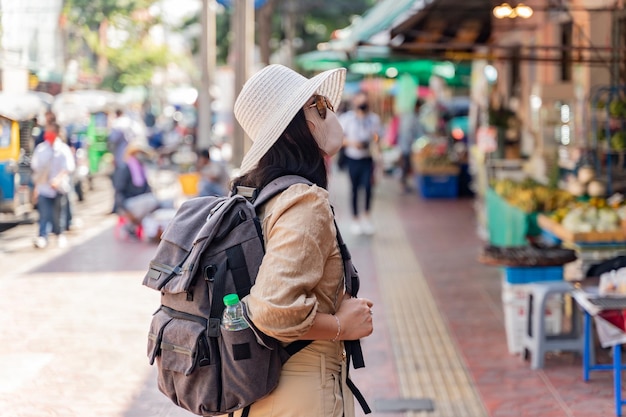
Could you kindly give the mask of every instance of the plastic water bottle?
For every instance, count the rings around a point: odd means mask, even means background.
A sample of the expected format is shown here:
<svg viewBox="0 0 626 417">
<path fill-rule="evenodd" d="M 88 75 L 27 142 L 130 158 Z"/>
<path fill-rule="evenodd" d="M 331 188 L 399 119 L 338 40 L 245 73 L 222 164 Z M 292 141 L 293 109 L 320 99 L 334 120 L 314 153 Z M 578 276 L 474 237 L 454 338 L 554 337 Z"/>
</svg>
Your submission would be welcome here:
<svg viewBox="0 0 626 417">
<path fill-rule="evenodd" d="M 243 308 L 237 294 L 227 294 L 223 299 L 225 306 L 226 306 L 224 310 L 221 324 L 224 329 L 230 331 L 236 331 L 245 329 L 249 327 L 248 323 L 245 320 L 243 314 Z"/>
</svg>

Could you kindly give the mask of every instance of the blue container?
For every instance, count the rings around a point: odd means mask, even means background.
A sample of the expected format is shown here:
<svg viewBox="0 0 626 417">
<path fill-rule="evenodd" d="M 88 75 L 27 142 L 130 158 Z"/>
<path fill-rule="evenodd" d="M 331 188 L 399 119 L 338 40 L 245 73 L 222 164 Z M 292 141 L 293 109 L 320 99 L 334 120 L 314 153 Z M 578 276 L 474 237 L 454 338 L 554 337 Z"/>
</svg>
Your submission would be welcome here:
<svg viewBox="0 0 626 417">
<path fill-rule="evenodd" d="M 554 281 L 563 280 L 563 266 L 544 266 L 540 267 L 504 267 L 503 270 L 505 281 L 511 284 L 525 284 L 544 281 Z"/>
<path fill-rule="evenodd" d="M 420 195 L 424 198 L 457 198 L 459 193 L 458 182 L 458 175 L 424 175 L 418 174 L 416 177 L 417 187 L 420 192 Z"/>
</svg>

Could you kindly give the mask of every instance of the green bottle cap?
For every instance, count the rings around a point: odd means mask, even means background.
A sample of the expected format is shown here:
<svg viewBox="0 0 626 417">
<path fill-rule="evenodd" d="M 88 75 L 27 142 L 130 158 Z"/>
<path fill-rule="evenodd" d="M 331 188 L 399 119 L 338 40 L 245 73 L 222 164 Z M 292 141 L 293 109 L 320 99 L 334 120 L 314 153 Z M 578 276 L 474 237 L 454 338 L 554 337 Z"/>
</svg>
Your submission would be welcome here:
<svg viewBox="0 0 626 417">
<path fill-rule="evenodd" d="M 223 301 L 226 306 L 231 306 L 236 304 L 240 301 L 238 295 L 239 294 L 228 294 L 223 297 Z"/>
</svg>

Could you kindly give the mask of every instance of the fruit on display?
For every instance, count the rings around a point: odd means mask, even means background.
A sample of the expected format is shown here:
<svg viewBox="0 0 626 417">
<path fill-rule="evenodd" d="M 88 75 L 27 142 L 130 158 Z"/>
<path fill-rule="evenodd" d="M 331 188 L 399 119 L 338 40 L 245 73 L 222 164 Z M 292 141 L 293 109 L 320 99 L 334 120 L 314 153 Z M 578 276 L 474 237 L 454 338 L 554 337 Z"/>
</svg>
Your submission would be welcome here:
<svg viewBox="0 0 626 417">
<path fill-rule="evenodd" d="M 498 180 L 493 183 L 493 188 L 495 192 L 509 203 L 527 213 L 536 212 L 551 212 L 563 207 L 566 207 L 576 199 L 571 193 L 564 190 L 550 188 L 536 181 L 529 179 L 519 182 L 507 179 Z"/>
<path fill-rule="evenodd" d="M 626 115 L 626 103 L 625 101 L 618 98 L 614 98 L 609 104 L 609 114 L 614 117 L 625 117 Z"/>
<path fill-rule="evenodd" d="M 591 205 L 586 206 L 581 206 L 573 208 L 563 219 L 561 223 L 566 229 L 575 233 L 585 233 L 594 231 L 603 232 L 620 230 L 621 226 L 621 220 L 616 210 L 610 207 L 598 208 Z"/>
<path fill-rule="evenodd" d="M 578 170 L 575 176 L 573 175 L 568 176 L 566 186 L 567 190 L 573 195 L 577 197 L 582 197 L 586 196 L 593 197 L 606 197 L 607 188 L 604 182 L 595 178 L 595 170 L 590 166 L 581 166 Z"/>
<path fill-rule="evenodd" d="M 587 191 L 586 185 L 577 180 L 571 179 L 573 180 L 568 181 L 567 186 L 567 191 L 573 195 L 574 196 L 579 197 L 584 195 Z"/>
<path fill-rule="evenodd" d="M 606 194 L 606 187 L 604 183 L 598 180 L 593 180 L 588 184 L 587 189 L 587 194 L 591 197 L 604 197 Z"/>
<path fill-rule="evenodd" d="M 586 165 L 579 168 L 577 174 L 577 180 L 582 184 L 587 184 L 592 180 L 594 179 L 595 175 L 595 171 L 593 167 Z"/>
<path fill-rule="evenodd" d="M 619 151 L 626 150 L 626 132 L 621 131 L 617 131 L 612 134 L 610 142 L 611 142 L 611 149 Z"/>
<path fill-rule="evenodd" d="M 439 173 L 458 174 L 459 170 L 459 166 L 450 158 L 447 147 L 447 142 L 440 140 L 421 141 L 417 140 L 413 146 L 412 159 L 412 165 L 416 172 L 423 173 Z"/>
<path fill-rule="evenodd" d="M 573 203 L 569 206 L 560 208 L 551 213 L 548 217 L 554 221 L 561 224 L 567 230 L 574 233 L 605 232 L 617 231 L 622 228 L 622 222 L 626 217 L 626 206 L 612 206 L 605 198 L 593 197 L 586 201 L 582 202 L 580 201 Z"/>
<path fill-rule="evenodd" d="M 452 165 L 453 163 L 448 156 L 447 145 L 444 143 L 430 142 L 417 149 L 414 149 L 413 155 L 415 160 L 419 163 L 421 167 L 429 167 L 447 165 Z"/>
</svg>

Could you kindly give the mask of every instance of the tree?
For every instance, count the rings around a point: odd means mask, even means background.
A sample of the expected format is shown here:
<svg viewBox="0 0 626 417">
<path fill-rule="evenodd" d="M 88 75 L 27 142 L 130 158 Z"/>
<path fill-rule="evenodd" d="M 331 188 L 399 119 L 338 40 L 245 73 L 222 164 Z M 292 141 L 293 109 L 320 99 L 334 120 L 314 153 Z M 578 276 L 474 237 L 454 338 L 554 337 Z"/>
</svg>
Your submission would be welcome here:
<svg viewBox="0 0 626 417">
<path fill-rule="evenodd" d="M 216 50 L 216 59 L 218 64 L 226 64 L 231 37 L 230 34 L 230 28 L 231 10 L 219 6 L 216 15 L 216 37 L 217 41 Z M 201 26 L 199 14 L 186 19 L 177 27 L 172 29 L 183 33 L 192 30 L 192 28 Z M 191 44 L 191 51 L 193 55 L 200 55 L 200 39 L 196 36 L 192 36 L 190 40 Z M 201 33 L 201 31 L 197 29 L 196 33 Z"/>
<path fill-rule="evenodd" d="M 156 66 L 164 66 L 169 59 L 165 47 L 154 45 L 150 42 L 149 29 L 160 21 L 157 17 L 151 16 L 147 9 L 158 0 L 66 0 L 64 11 L 68 23 L 72 45 L 68 45 L 69 54 L 77 54 L 79 48 L 86 48 L 90 51 L 91 61 L 82 64 L 95 72 L 103 82 L 103 85 L 118 91 L 126 85 L 147 85 Z M 114 45 L 109 45 L 108 39 L 111 33 L 115 34 Z"/>
<path fill-rule="evenodd" d="M 298 44 L 295 53 L 301 53 L 314 50 L 319 42 L 328 41 L 333 30 L 343 28 L 349 25 L 353 16 L 362 14 L 376 1 L 372 0 L 318 0 L 314 2 L 306 2 L 299 0 L 266 0 L 263 6 L 255 11 L 256 29 L 256 42 L 259 48 L 261 63 L 269 63 L 271 55 L 279 49 L 286 41 Z M 217 15 L 216 29 L 218 42 L 216 55 L 218 63 L 225 63 L 231 43 L 230 22 L 232 10 L 222 7 Z M 199 15 L 185 21 L 177 30 L 185 30 L 191 26 L 199 24 Z M 291 21 L 295 29 L 295 39 L 287 39 L 285 21 Z M 198 52 L 198 41 L 194 40 L 194 54 Z M 290 19 L 285 19 L 288 14 Z"/>
<path fill-rule="evenodd" d="M 363 14 L 374 4 L 375 0 L 320 0 L 313 2 L 305 2 L 294 0 L 275 0 L 279 3 L 274 6 L 279 12 L 273 14 L 272 20 L 274 39 L 269 43 L 275 45 L 274 52 L 283 45 L 291 43 L 295 47 L 294 52 L 298 54 L 308 52 L 316 49 L 318 43 L 328 41 L 334 30 L 341 29 L 349 25 L 354 16 Z M 288 39 L 289 28 L 285 27 L 285 22 L 291 22 L 295 29 L 295 39 Z"/>
</svg>

